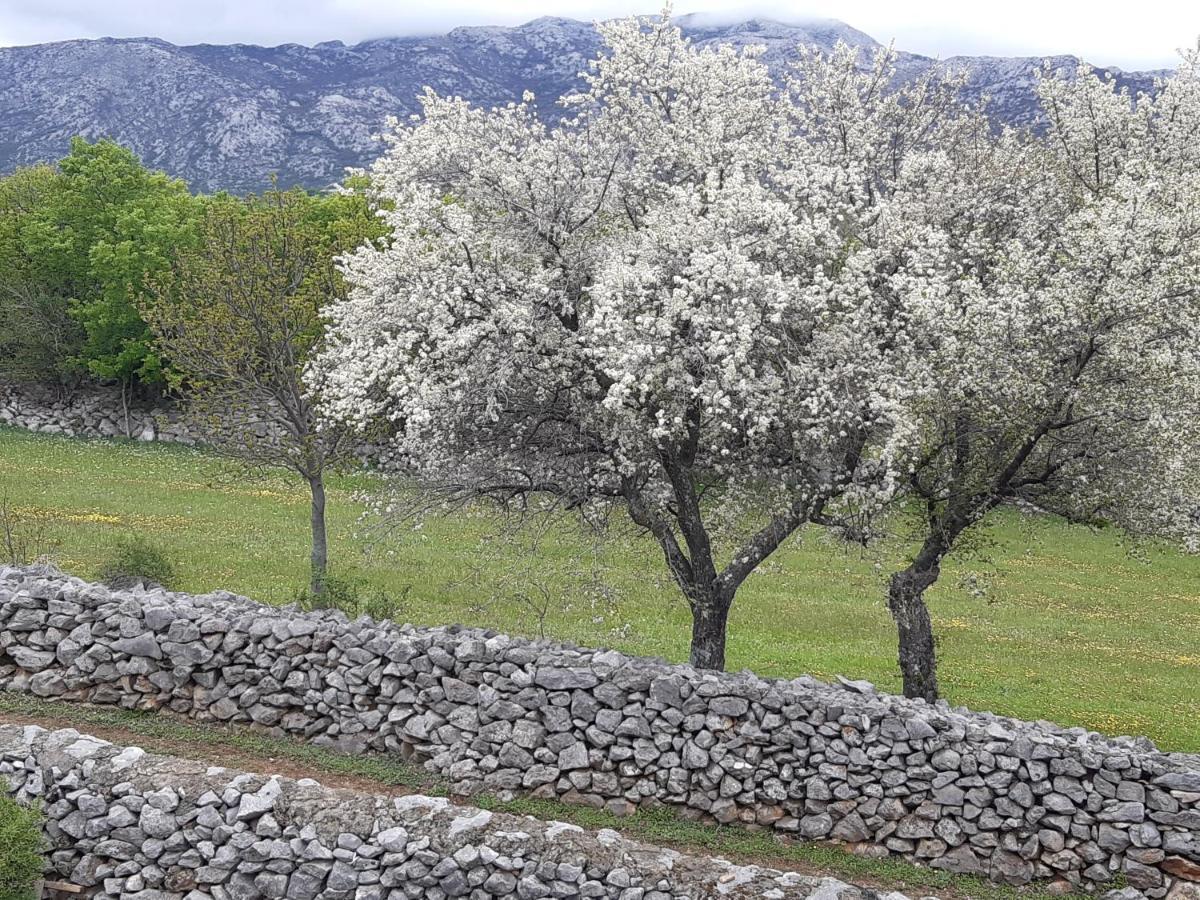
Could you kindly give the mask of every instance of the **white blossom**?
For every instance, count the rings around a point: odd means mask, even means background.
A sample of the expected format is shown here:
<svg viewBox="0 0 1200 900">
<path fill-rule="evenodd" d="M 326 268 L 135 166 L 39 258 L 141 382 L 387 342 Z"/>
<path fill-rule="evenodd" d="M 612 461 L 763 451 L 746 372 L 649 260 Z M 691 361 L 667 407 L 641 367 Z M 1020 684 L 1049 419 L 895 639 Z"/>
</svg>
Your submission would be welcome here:
<svg viewBox="0 0 1200 900">
<path fill-rule="evenodd" d="M 916 493 L 938 517 L 949 511 L 967 527 L 1003 498 L 1026 494 L 1076 513 L 1100 510 L 1147 530 L 1180 530 L 1196 506 L 1186 459 L 1194 446 L 1197 128 L 1200 121 L 1195 56 L 1152 98 L 1128 98 L 1090 72 L 1042 80 L 1048 127 L 1041 136 L 996 131 L 958 98 L 963 78 L 935 70 L 897 90 L 891 52 L 863 61 L 855 50 L 803 51 L 782 86 L 772 80 L 757 51 L 692 47 L 666 18 L 599 25 L 606 47 L 554 128 L 537 120 L 531 99 L 488 111 L 427 91 L 420 119 L 396 126 L 370 177 L 392 237 L 343 261 L 351 296 L 331 309 L 328 349 L 312 373 L 332 417 L 364 427 L 387 422 L 398 459 L 444 495 L 526 503 L 536 496 L 584 510 L 615 503 L 655 537 L 694 614 L 693 662 L 723 665 L 725 618 L 739 583 L 805 521 L 828 522 L 865 537 L 880 511 Z M 743 537 L 714 549 L 718 522 L 742 525 Z"/>
</svg>

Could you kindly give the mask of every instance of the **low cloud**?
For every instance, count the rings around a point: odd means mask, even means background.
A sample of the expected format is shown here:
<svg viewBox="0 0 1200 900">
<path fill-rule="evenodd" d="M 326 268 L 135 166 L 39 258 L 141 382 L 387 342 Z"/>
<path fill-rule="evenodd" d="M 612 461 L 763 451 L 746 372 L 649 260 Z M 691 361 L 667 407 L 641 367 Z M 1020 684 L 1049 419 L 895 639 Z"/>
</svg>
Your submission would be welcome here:
<svg viewBox="0 0 1200 900">
<path fill-rule="evenodd" d="M 501 5 L 474 0 L 444 0 L 436 4 L 374 0 L 156 0 L 0 0 L 0 46 L 82 38 L 152 36 L 178 43 L 312 44 L 333 39 L 351 43 L 376 37 L 443 33 L 459 25 L 514 25 L 548 14 L 587 20 L 655 11 L 660 0 L 510 0 Z M 1058 4 L 1037 0 L 1008 0 L 1003 4 L 967 4 L 957 0 L 925 0 L 919 3 L 897 3 L 892 0 L 810 0 L 798 4 L 778 0 L 703 0 L 704 14 L 727 21 L 763 16 L 797 22 L 816 17 L 838 18 L 884 42 L 894 39 L 899 48 L 941 57 L 963 54 L 1030 55 L 1074 53 L 1101 65 L 1147 68 L 1173 65 L 1178 47 L 1194 46 L 1200 31 L 1200 4 L 1182 4 L 1169 0 L 1144 0 L 1132 16 L 1128 6 L 1094 0 L 1083 17 L 1077 4 Z"/>
</svg>

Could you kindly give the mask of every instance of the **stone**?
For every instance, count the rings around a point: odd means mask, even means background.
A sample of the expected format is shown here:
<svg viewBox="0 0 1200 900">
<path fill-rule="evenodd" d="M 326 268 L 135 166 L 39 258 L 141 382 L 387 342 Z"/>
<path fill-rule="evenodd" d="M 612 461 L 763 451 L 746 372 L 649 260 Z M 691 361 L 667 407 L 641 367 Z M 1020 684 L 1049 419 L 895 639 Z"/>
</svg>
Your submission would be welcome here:
<svg viewBox="0 0 1200 900">
<path fill-rule="evenodd" d="M 358 884 L 358 876 L 356 871 L 347 863 L 341 860 L 336 860 L 326 879 L 325 890 L 330 892 L 343 891 L 354 891 Z"/>
<path fill-rule="evenodd" d="M 1031 863 L 1014 853 L 998 849 L 992 855 L 989 868 L 989 877 L 993 880 L 1016 886 L 1027 884 L 1033 877 L 1033 867 Z"/>
<path fill-rule="evenodd" d="M 865 680 L 855 680 L 847 679 L 840 675 L 836 675 L 836 680 L 843 688 L 854 693 L 861 694 L 874 694 L 876 691 L 874 684 Z"/>
<path fill-rule="evenodd" d="M 933 824 L 928 820 L 915 815 L 909 815 L 901 819 L 896 830 L 896 835 L 902 839 L 913 840 L 934 837 Z"/>
<path fill-rule="evenodd" d="M 402 853 L 406 848 L 408 840 L 408 833 L 403 827 L 394 827 L 385 830 L 379 833 L 376 838 L 376 842 L 386 851 L 394 853 Z"/>
<path fill-rule="evenodd" d="M 495 871 L 484 881 L 482 886 L 485 891 L 497 897 L 508 897 L 513 895 L 517 882 L 517 878 L 508 872 Z"/>
<path fill-rule="evenodd" d="M 1100 847 L 1112 853 L 1120 853 L 1130 846 L 1131 842 L 1127 831 L 1102 822 L 1099 828 L 1097 842 Z"/>
<path fill-rule="evenodd" d="M 304 863 L 290 877 L 287 889 L 287 897 L 291 900 L 314 900 L 321 894 L 324 887 L 326 872 L 321 866 L 313 863 Z"/>
<path fill-rule="evenodd" d="M 1028 784 L 1022 782 L 1017 782 L 1009 787 L 1007 794 L 1008 798 L 1022 807 L 1027 809 L 1033 807 L 1035 798 L 1031 788 Z"/>
<path fill-rule="evenodd" d="M 833 827 L 832 817 L 827 814 L 822 813 L 817 815 L 801 817 L 800 822 L 800 833 L 809 840 L 823 838 L 829 834 Z"/>
<path fill-rule="evenodd" d="M 1196 793 L 1200 793 L 1200 771 L 1166 773 L 1153 779 L 1154 784 L 1167 790 Z"/>
<path fill-rule="evenodd" d="M 1145 805 L 1139 802 L 1109 802 L 1099 812 L 1096 817 L 1103 822 L 1139 823 L 1145 820 Z"/>
<path fill-rule="evenodd" d="M 676 678 L 667 676 L 655 678 L 651 683 L 649 691 L 650 699 L 666 706 L 674 708 L 682 705 L 682 700 L 680 684 Z"/>
<path fill-rule="evenodd" d="M 39 671 L 48 667 L 55 661 L 55 653 L 48 651 L 41 651 L 20 645 L 11 645 L 4 652 L 21 668 L 33 671 Z"/>
<path fill-rule="evenodd" d="M 573 668 L 543 667 L 538 669 L 534 682 L 540 686 L 552 690 L 582 689 L 595 687 L 600 681 L 590 669 Z"/>
<path fill-rule="evenodd" d="M 1144 785 L 1129 781 L 1122 781 L 1117 785 L 1116 796 L 1117 800 L 1131 801 L 1141 803 L 1145 802 L 1146 798 L 1146 789 Z"/>
<path fill-rule="evenodd" d="M 1168 856 L 1163 859 L 1159 866 L 1164 871 L 1177 878 L 1200 883 L 1200 863 L 1177 856 Z"/>
<path fill-rule="evenodd" d="M 559 769 L 565 771 L 588 768 L 589 764 L 587 745 L 580 742 L 576 742 L 565 748 L 558 754 L 557 765 Z"/>
<path fill-rule="evenodd" d="M 1041 798 L 1041 803 L 1051 812 L 1069 815 L 1073 815 L 1076 810 L 1075 805 L 1069 797 L 1059 793 L 1050 793 Z M 1129 819 L 1113 819 L 1113 821 L 1133 821 Z"/>
<path fill-rule="evenodd" d="M 150 838 L 169 838 L 178 832 L 178 823 L 175 816 L 170 813 L 148 804 L 142 808 L 138 824 L 139 828 Z"/>
<path fill-rule="evenodd" d="M 940 771 L 957 771 L 961 764 L 961 754 L 952 749 L 945 748 L 933 754 L 930 761 L 934 768 Z"/>
<path fill-rule="evenodd" d="M 1145 896 L 1142 892 L 1132 887 L 1123 887 L 1125 888 L 1116 889 L 1105 892 L 1102 896 L 1103 900 L 1144 900 Z"/>
<path fill-rule="evenodd" d="M 163 658 L 163 653 L 155 637 L 149 634 L 142 634 L 133 637 L 117 640 L 112 643 L 112 649 L 132 657 L 145 657 L 157 660 Z"/>
<path fill-rule="evenodd" d="M 709 702 L 709 708 L 713 713 L 733 717 L 739 717 L 745 714 L 749 707 L 748 701 L 742 697 L 728 696 L 726 697 L 714 697 Z"/>
<path fill-rule="evenodd" d="M 478 691 L 475 687 L 464 682 L 459 679 L 446 676 L 442 680 L 442 687 L 447 700 L 457 704 L 474 704 L 478 702 Z"/>
<path fill-rule="evenodd" d="M 857 812 L 853 812 L 843 818 L 834 826 L 830 835 L 834 839 L 849 843 L 857 843 L 869 840 L 872 835 L 862 818 Z"/>
<path fill-rule="evenodd" d="M 1179 855 L 1200 863 L 1200 837 L 1194 837 L 1173 831 L 1166 833 L 1163 837 L 1162 847 L 1167 853 Z"/>
<path fill-rule="evenodd" d="M 709 757 L 707 752 L 694 743 L 689 742 L 684 745 L 682 753 L 682 763 L 685 768 L 694 769 L 702 769 L 707 767 L 709 763 Z"/>
<path fill-rule="evenodd" d="M 960 788 L 954 785 L 948 785 L 933 791 L 933 798 L 936 803 L 947 806 L 960 806 L 964 804 L 964 791 Z"/>
<path fill-rule="evenodd" d="M 268 781 L 257 791 L 251 794 L 243 794 L 238 805 L 236 816 L 237 821 L 248 821 L 272 810 L 280 794 L 279 782 L 273 779 Z"/>
<path fill-rule="evenodd" d="M 168 606 L 147 605 L 143 608 L 142 613 L 147 630 L 153 632 L 165 632 L 177 618 L 176 613 Z"/>
<path fill-rule="evenodd" d="M 551 891 L 548 887 L 535 877 L 528 876 L 522 878 L 518 881 L 516 895 L 523 900 L 537 900 L 550 895 Z"/>
<path fill-rule="evenodd" d="M 1200 900 L 1200 884 L 1181 880 L 1175 883 L 1166 895 L 1166 900 Z"/>
<path fill-rule="evenodd" d="M 1161 846 L 1162 838 L 1160 830 L 1150 821 L 1129 826 L 1129 836 L 1135 846 L 1143 848 L 1155 848 Z"/>
<path fill-rule="evenodd" d="M 55 697 L 64 694 L 68 689 L 66 682 L 61 675 L 53 671 L 41 671 L 34 675 L 29 682 L 31 694 L 41 697 Z"/>
<path fill-rule="evenodd" d="M 951 849 L 941 856 L 932 860 L 928 863 L 931 868 L 942 869 L 956 874 L 967 875 L 985 875 L 989 872 L 987 867 L 972 850 L 969 846 L 960 846 Z"/>
<path fill-rule="evenodd" d="M 918 742 L 928 738 L 935 737 L 937 733 L 929 723 L 917 716 L 913 716 L 904 722 L 909 741 Z"/>
<path fill-rule="evenodd" d="M 1154 867 L 1148 866 L 1127 858 L 1123 864 L 1123 871 L 1125 879 L 1128 885 L 1144 892 L 1160 887 L 1163 883 L 1163 876 L 1161 871 Z"/>
</svg>

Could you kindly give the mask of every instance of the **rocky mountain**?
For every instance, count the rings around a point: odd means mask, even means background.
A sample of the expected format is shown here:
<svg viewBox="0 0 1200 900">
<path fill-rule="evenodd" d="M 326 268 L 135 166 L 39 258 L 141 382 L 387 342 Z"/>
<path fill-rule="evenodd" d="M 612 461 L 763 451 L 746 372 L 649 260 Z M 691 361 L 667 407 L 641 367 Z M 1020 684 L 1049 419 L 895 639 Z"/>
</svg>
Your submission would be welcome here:
<svg viewBox="0 0 1200 900">
<path fill-rule="evenodd" d="M 578 74 L 601 47 L 592 25 L 563 18 L 541 18 L 519 27 L 460 27 L 443 36 L 378 39 L 348 46 L 336 41 L 311 46 L 175 45 L 153 38 L 82 40 L 0 49 L 0 173 L 30 162 L 60 158 L 73 135 L 113 138 L 134 148 L 146 163 L 186 179 L 194 189 L 247 191 L 262 188 L 273 173 L 283 182 L 322 188 L 339 179 L 345 167 L 367 164 L 381 149 L 375 138 L 388 116 L 406 117 L 419 109 L 415 98 L 425 85 L 485 105 L 504 104 L 531 90 L 546 104 L 545 114 L 553 116 L 552 101 L 578 83 Z M 697 43 L 765 44 L 767 63 L 780 70 L 801 44 L 830 48 L 839 40 L 867 49 L 879 46 L 873 38 L 832 19 L 795 25 L 759 19 L 728 25 L 693 16 L 679 20 Z M 945 61 L 969 69 L 971 95 L 991 94 L 993 114 L 1005 122 L 1029 123 L 1037 114 L 1031 83 L 1041 58 L 958 57 Z M 899 59 L 900 77 L 909 77 L 934 62 L 926 57 L 902 52 Z M 1135 90 L 1152 87 L 1154 73 L 1112 72 Z M 1054 57 L 1053 65 L 1074 65 L 1075 57 Z"/>
</svg>

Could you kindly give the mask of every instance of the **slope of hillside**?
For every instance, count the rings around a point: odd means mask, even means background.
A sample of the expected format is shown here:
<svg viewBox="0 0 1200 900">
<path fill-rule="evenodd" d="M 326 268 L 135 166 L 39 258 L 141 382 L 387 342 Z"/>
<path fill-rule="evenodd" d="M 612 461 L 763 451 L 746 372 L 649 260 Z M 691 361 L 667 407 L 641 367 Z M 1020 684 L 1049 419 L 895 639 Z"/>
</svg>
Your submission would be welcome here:
<svg viewBox="0 0 1200 900">
<path fill-rule="evenodd" d="M 334 41 L 313 46 L 175 45 L 153 38 L 82 40 L 0 49 L 0 173 L 22 164 L 61 157 L 71 136 L 111 137 L 133 147 L 147 163 L 188 180 L 195 189 L 260 189 L 274 173 L 284 182 L 320 188 L 338 179 L 346 166 L 364 165 L 380 150 L 374 138 L 389 115 L 404 117 L 418 110 L 416 98 L 425 85 L 485 105 L 508 103 L 529 89 L 545 102 L 544 114 L 553 116 L 552 100 L 571 88 L 601 44 L 593 25 L 562 18 L 541 18 L 518 27 L 463 27 L 439 37 L 377 39 L 350 46 Z M 828 49 L 839 39 L 866 50 L 879 45 L 871 37 L 832 19 L 794 26 L 764 19 L 716 25 L 696 15 L 678 20 L 698 43 L 765 44 L 767 62 L 778 71 L 802 44 Z M 969 93 L 992 95 L 994 114 L 1004 122 L 1027 123 L 1037 114 L 1031 86 L 1040 58 L 958 58 L 948 61 L 972 71 Z M 900 54 L 901 76 L 909 76 L 931 64 L 927 57 Z M 1153 73 L 1115 73 L 1137 90 L 1151 87 Z M 1056 57 L 1055 65 L 1074 64 L 1074 57 Z"/>
</svg>

